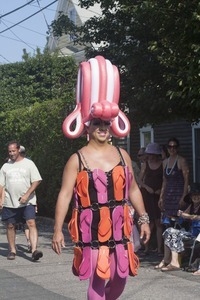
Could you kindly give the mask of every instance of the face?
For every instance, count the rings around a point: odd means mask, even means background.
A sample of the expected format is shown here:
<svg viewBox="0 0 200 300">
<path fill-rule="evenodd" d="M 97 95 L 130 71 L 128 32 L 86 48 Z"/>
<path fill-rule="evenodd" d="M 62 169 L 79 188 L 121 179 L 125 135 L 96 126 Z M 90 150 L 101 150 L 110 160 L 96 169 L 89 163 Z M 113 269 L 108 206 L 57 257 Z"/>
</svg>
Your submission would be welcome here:
<svg viewBox="0 0 200 300">
<path fill-rule="evenodd" d="M 168 151 L 170 155 L 177 154 L 178 148 L 178 146 L 176 142 L 172 141 L 170 141 L 167 146 Z"/>
<path fill-rule="evenodd" d="M 100 119 L 93 119 L 90 124 L 89 129 L 89 134 L 91 134 L 100 141 L 104 141 L 109 139 L 110 135 L 109 131 L 111 123 L 110 121 L 104 121 Z"/>
<path fill-rule="evenodd" d="M 19 148 L 17 148 L 17 144 L 11 144 L 8 146 L 8 150 L 9 158 L 13 161 L 17 161 L 17 160 L 20 156 Z"/>
<path fill-rule="evenodd" d="M 193 202 L 194 203 L 199 203 L 200 201 L 200 194 L 196 193 L 194 195 L 193 193 L 191 197 Z"/>
</svg>

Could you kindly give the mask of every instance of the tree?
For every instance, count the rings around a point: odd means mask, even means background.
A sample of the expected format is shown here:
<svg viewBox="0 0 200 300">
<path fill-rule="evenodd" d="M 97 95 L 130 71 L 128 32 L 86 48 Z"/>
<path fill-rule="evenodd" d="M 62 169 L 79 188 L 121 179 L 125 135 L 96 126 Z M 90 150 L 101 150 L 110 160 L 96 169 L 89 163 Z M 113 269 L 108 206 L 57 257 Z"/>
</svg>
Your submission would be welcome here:
<svg viewBox="0 0 200 300">
<path fill-rule="evenodd" d="M 76 34 L 77 38 L 75 43 L 80 43 L 86 45 L 86 51 L 87 57 L 91 57 L 101 53 L 119 67 L 121 75 L 121 97 L 123 102 L 128 103 L 135 121 L 141 124 L 150 123 L 154 124 L 159 122 L 183 118 L 192 121 L 198 119 L 200 115 L 199 87 L 200 71 L 200 46 L 199 42 L 200 22 L 200 6 L 199 1 L 191 0 L 165 0 L 155 0 L 143 1 L 135 0 L 103 1 L 82 0 L 80 2 L 81 6 L 87 8 L 97 2 L 101 4 L 102 12 L 102 16 L 96 16 L 90 19 L 81 27 L 76 29 Z M 53 22 L 52 27 L 55 35 L 60 35 L 63 33 L 69 33 L 75 30 L 74 26 L 70 25 L 67 17 L 62 15 L 61 18 Z M 100 44 L 98 50 L 90 45 Z M 68 22 L 63 22 L 65 17 Z"/>
<path fill-rule="evenodd" d="M 75 85 L 77 74 L 77 66 L 72 58 L 68 57 L 58 57 L 56 53 L 52 56 L 47 53 L 43 55 L 39 52 L 35 57 L 29 57 L 25 52 L 24 62 L 4 65 L 0 65 L 0 125 L 0 148 L 1 166 L 7 156 L 7 142 L 16 138 L 26 148 L 27 154 L 36 164 L 38 167 L 43 179 L 41 184 L 37 190 L 39 214 L 45 216 L 54 217 L 55 205 L 61 183 L 63 169 L 66 162 L 72 153 L 78 149 L 85 142 L 85 138 L 76 140 L 72 142 L 64 137 L 62 130 L 62 124 L 65 117 L 71 111 L 75 101 Z"/>
<path fill-rule="evenodd" d="M 74 94 L 74 89 L 77 73 L 77 66 L 72 57 L 60 57 L 55 53 L 51 55 L 47 50 L 42 55 L 38 49 L 37 53 L 34 57 L 30 57 L 25 51 L 23 57 L 25 61 L 11 64 L 0 65 L 0 111 L 12 110 L 26 106 L 30 106 L 37 102 L 41 103 L 48 100 L 55 99 L 65 99 L 69 92 Z"/>
</svg>

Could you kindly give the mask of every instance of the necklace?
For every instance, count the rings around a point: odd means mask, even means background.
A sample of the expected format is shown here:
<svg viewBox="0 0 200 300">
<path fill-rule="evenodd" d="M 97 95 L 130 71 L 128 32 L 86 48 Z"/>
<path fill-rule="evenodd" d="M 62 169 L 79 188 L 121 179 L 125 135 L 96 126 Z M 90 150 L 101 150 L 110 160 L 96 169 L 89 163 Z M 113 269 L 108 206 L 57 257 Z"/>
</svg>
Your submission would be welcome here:
<svg viewBox="0 0 200 300">
<path fill-rule="evenodd" d="M 165 169 L 166 175 L 170 175 L 172 172 L 175 166 L 178 159 L 178 155 L 177 155 L 173 165 L 170 169 L 169 166 L 170 157 L 168 158 L 167 162 L 166 171 Z"/>
</svg>

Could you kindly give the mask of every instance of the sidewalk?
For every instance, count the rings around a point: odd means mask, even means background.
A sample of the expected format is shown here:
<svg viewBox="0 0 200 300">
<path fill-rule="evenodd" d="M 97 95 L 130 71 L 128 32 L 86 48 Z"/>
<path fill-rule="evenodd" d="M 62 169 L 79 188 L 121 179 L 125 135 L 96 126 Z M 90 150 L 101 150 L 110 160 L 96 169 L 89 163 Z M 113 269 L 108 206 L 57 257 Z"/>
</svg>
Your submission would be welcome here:
<svg viewBox="0 0 200 300">
<path fill-rule="evenodd" d="M 60 256 L 56 255 L 51 249 L 51 240 L 53 229 L 53 221 L 50 219 L 37 217 L 37 222 L 39 233 L 39 248 L 44 252 L 44 257 L 37 262 L 32 262 L 31 258 L 31 254 L 27 253 L 26 240 L 22 232 L 17 232 L 17 244 L 18 250 L 16 259 L 13 261 L 6 260 L 7 252 L 7 241 L 4 227 L 0 223 L 0 299 L 7 300 L 13 299 L 30 300 L 83 300 L 87 299 L 86 293 L 88 282 L 80 280 L 72 274 L 71 269 L 73 254 L 73 250 L 67 230 L 64 229 L 67 245 Z M 141 265 L 138 276 L 134 277 L 129 277 L 125 290 L 120 300 L 163 300 L 167 299 L 185 300 L 192 297 L 198 299 L 200 287 L 200 276 L 194 276 L 190 273 L 178 271 L 163 273 L 152 268 L 159 261 L 154 255 L 141 259 Z"/>
</svg>

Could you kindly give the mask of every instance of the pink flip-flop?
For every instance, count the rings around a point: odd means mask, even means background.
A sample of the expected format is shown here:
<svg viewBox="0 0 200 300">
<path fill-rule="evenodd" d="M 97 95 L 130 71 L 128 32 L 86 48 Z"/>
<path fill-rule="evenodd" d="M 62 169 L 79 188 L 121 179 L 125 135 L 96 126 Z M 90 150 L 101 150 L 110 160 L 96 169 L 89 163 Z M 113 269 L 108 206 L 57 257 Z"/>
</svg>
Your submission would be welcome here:
<svg viewBox="0 0 200 300">
<path fill-rule="evenodd" d="M 82 240 L 84 243 L 88 243 L 91 242 L 92 238 L 91 229 L 91 227 L 93 216 L 91 209 L 88 208 L 88 209 L 83 210 L 80 215 L 80 230 L 82 234 Z"/>
<path fill-rule="evenodd" d="M 122 235 L 123 219 L 123 208 L 122 206 L 119 206 L 115 207 L 112 213 L 113 227 L 113 236 L 115 241 L 120 241 L 122 239 Z"/>
<path fill-rule="evenodd" d="M 94 182 L 94 185 L 97 191 L 97 193 L 98 203 L 103 204 L 107 202 L 107 178 L 105 172 L 99 169 L 95 169 L 92 174 Z"/>
<path fill-rule="evenodd" d="M 117 271 L 118 275 L 122 278 L 126 278 L 128 276 L 129 272 L 129 263 L 128 254 L 124 247 L 125 246 L 121 244 L 117 244 L 116 246 L 117 264 Z"/>
</svg>

